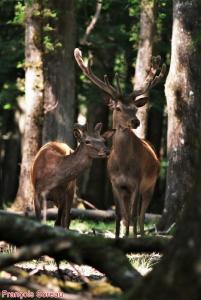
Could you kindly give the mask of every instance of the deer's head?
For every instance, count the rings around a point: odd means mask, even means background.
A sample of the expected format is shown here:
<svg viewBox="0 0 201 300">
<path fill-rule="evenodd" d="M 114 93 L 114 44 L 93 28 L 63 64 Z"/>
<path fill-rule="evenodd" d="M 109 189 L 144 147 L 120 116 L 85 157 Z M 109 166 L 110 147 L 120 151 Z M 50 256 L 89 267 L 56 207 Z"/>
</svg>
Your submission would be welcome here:
<svg viewBox="0 0 201 300">
<path fill-rule="evenodd" d="M 79 124 L 75 124 L 74 127 L 74 135 L 79 143 L 84 147 L 85 147 L 87 153 L 90 158 L 103 158 L 107 157 L 110 153 L 109 149 L 106 145 L 106 140 L 110 138 L 114 133 L 114 131 L 107 131 L 103 134 L 101 136 L 102 123 L 97 123 L 94 128 L 93 130 L 89 131 L 87 125 L 83 126 Z"/>
<path fill-rule="evenodd" d="M 128 95 L 123 94 L 120 86 L 118 74 L 115 75 L 116 83 L 116 87 L 112 86 L 109 81 L 107 75 L 104 76 L 104 82 L 100 79 L 92 72 L 91 67 L 91 61 L 89 58 L 87 66 L 84 62 L 82 58 L 82 53 L 77 47 L 74 51 L 74 55 L 77 62 L 79 66 L 83 72 L 91 81 L 108 95 L 109 95 L 109 99 L 107 100 L 107 104 L 113 112 L 113 126 L 115 129 L 119 127 L 128 128 L 137 128 L 140 124 L 140 122 L 136 115 L 138 108 L 144 106 L 148 101 L 148 94 L 149 90 L 159 82 L 164 76 L 166 70 L 166 66 L 164 63 L 161 68 L 161 60 L 160 56 L 152 57 L 151 66 L 147 76 L 142 87 L 138 90 L 134 89 L 132 93 Z"/>
</svg>

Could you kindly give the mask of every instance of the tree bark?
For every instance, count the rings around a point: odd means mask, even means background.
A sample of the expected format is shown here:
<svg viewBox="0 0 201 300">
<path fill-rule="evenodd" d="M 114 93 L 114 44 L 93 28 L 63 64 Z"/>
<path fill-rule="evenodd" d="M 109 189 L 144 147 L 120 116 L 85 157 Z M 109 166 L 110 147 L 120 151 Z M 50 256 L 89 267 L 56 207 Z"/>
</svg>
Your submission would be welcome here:
<svg viewBox="0 0 201 300">
<path fill-rule="evenodd" d="M 149 69 L 151 61 L 155 30 L 155 23 L 157 4 L 157 0 L 141 0 L 141 5 L 140 28 L 140 33 L 138 50 L 135 73 L 134 82 L 135 88 L 140 88 L 143 84 L 146 77 L 147 71 Z M 146 138 L 147 130 L 148 107 L 146 104 L 144 107 L 139 109 L 137 115 L 140 121 L 140 126 L 134 132 L 141 138 Z"/>
<path fill-rule="evenodd" d="M 177 221 L 182 211 L 185 204 L 185 195 L 191 192 L 197 173 L 197 164 L 196 160 L 200 152 L 201 134 L 199 125 L 201 113 L 200 99 L 201 91 L 200 86 L 201 74 L 200 67 L 201 63 L 200 50 L 201 49 L 196 24 L 200 24 L 201 20 L 197 10 L 201 9 L 201 5 L 199 1 L 193 0 L 191 1 L 174 1 L 174 17 L 172 37 L 172 52 L 171 63 L 165 89 L 167 98 L 168 116 L 168 158 L 169 164 L 167 174 L 167 182 L 164 213 L 158 227 L 161 230 L 167 229 L 173 223 Z"/>
<path fill-rule="evenodd" d="M 15 201 L 13 205 L 13 209 L 18 210 L 26 210 L 32 208 L 33 191 L 30 179 L 30 170 L 33 159 L 41 144 L 41 125 L 43 113 L 43 72 L 42 53 L 41 8 L 41 0 L 33 0 L 32 3 L 26 0 L 26 23 L 25 46 L 25 65 L 26 69 L 25 80 L 25 90 L 26 112 L 26 120 L 23 139 L 21 168 L 18 192 Z"/>
<path fill-rule="evenodd" d="M 74 145 L 73 130 L 72 130 L 75 119 L 75 76 L 73 52 L 75 45 L 75 1 L 71 0 L 64 0 L 56 1 L 52 0 L 45 2 L 45 10 L 49 9 L 52 13 L 47 16 L 44 9 L 44 24 L 43 23 L 44 32 L 44 100 L 45 108 L 54 107 L 56 103 L 58 103 L 57 107 L 45 115 L 43 130 L 43 144 L 51 140 L 60 140 L 72 147 Z"/>
</svg>

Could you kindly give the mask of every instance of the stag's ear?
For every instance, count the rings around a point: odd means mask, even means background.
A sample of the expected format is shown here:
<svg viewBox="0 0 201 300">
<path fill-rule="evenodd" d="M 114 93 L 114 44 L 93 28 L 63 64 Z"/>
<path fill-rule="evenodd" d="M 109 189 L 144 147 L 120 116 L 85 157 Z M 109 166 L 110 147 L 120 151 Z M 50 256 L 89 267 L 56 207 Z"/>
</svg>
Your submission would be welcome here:
<svg viewBox="0 0 201 300">
<path fill-rule="evenodd" d="M 105 140 L 107 140 L 111 138 L 113 138 L 111 137 L 115 134 L 116 130 L 117 129 L 111 129 L 105 132 L 101 135 Z"/>
<path fill-rule="evenodd" d="M 100 135 L 102 128 L 102 123 L 97 123 L 94 128 L 94 132 L 98 135 Z"/>
<path fill-rule="evenodd" d="M 145 105 L 148 101 L 149 99 L 148 94 L 143 94 L 141 95 L 136 97 L 134 101 L 134 103 L 137 107 L 141 107 Z"/>
<path fill-rule="evenodd" d="M 109 95 L 105 95 L 104 98 L 104 103 L 108 106 L 110 110 L 114 110 L 116 104 L 114 100 L 113 101 Z"/>
</svg>

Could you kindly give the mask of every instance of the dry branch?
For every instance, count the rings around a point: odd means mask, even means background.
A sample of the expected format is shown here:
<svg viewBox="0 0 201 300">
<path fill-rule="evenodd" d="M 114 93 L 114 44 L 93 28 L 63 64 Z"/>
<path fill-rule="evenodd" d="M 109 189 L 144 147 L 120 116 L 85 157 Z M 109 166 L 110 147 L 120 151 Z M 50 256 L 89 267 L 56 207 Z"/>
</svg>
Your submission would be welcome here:
<svg viewBox="0 0 201 300">
<path fill-rule="evenodd" d="M 105 239 L 101 237 L 80 235 L 75 235 L 60 228 L 53 228 L 14 214 L 9 214 L 5 212 L 0 212 L 0 239 L 18 246 L 29 245 L 28 253 L 30 250 L 31 245 L 40 244 L 39 247 L 46 247 L 46 252 L 42 248 L 41 253 L 49 255 L 57 259 L 66 259 L 74 263 L 91 265 L 106 275 L 114 285 L 118 286 L 124 290 L 131 288 L 136 279 L 140 278 L 141 276 L 131 265 L 128 260 L 118 248 L 115 248 L 115 241 L 110 239 Z M 67 242 L 66 250 L 59 248 L 60 244 L 57 239 L 61 239 L 61 243 Z M 39 255 L 40 249 L 35 249 L 34 247 L 35 254 Z M 47 240 L 50 244 L 48 248 L 46 244 Z"/>
<path fill-rule="evenodd" d="M 94 16 L 93 16 L 91 21 L 87 27 L 85 33 L 83 37 L 80 41 L 80 44 L 83 45 L 87 44 L 87 41 L 89 36 L 93 30 L 97 22 L 101 12 L 102 6 L 102 1 L 100 0 L 97 1 L 96 10 Z"/>
<path fill-rule="evenodd" d="M 92 220 L 97 221 L 106 221 L 104 222 L 116 220 L 115 219 L 115 214 L 114 210 L 109 210 L 89 209 L 82 209 L 72 208 L 71 211 L 71 215 L 72 219 L 78 218 L 83 220 L 84 219 Z M 162 215 L 147 213 L 149 214 L 145 214 L 145 222 L 151 222 L 156 223 L 160 220 L 161 216 Z M 51 208 L 47 210 L 47 219 L 50 220 L 55 220 L 57 215 L 57 208 Z M 34 212 L 30 212 L 26 215 L 32 218 L 35 218 L 35 214 Z M 23 217 L 24 213 L 25 212 L 19 212 L 16 214 L 22 215 Z"/>
</svg>

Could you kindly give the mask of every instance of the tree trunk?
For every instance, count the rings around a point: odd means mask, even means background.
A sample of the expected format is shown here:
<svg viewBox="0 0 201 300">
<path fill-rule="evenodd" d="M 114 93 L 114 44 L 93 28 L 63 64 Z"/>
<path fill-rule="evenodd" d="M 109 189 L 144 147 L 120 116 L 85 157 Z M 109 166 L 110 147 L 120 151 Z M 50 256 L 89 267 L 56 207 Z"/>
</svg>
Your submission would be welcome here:
<svg viewBox="0 0 201 300">
<path fill-rule="evenodd" d="M 172 53 L 170 69 L 166 83 L 166 91 L 168 111 L 168 156 L 169 164 L 167 174 L 167 182 L 164 213 L 158 227 L 163 230 L 168 228 L 172 223 L 176 222 L 185 204 L 185 195 L 191 192 L 196 175 L 197 168 L 196 159 L 200 152 L 201 134 L 199 130 L 199 124 L 201 111 L 200 100 L 200 82 L 201 78 L 200 69 L 201 62 L 200 51 L 200 43 L 198 39 L 197 24 L 201 19 L 197 11 L 201 8 L 200 1 L 174 1 L 174 17 L 172 39 Z"/>
<path fill-rule="evenodd" d="M 152 51 L 154 39 L 155 29 L 155 19 L 157 4 L 157 0 L 141 0 L 141 7 L 140 26 L 140 30 L 139 45 L 136 63 L 135 76 L 134 80 L 135 88 L 139 88 L 143 85 L 147 72 L 145 72 L 149 69 L 151 61 Z M 140 126 L 134 132 L 141 138 L 146 138 L 147 130 L 147 123 L 148 107 L 146 104 L 144 107 L 139 109 L 137 115 L 140 121 Z"/>
<path fill-rule="evenodd" d="M 46 2 L 45 10 L 49 9 L 52 13 L 47 16 L 44 10 L 44 22 L 44 100 L 45 108 L 54 107 L 56 103 L 58 103 L 57 107 L 53 110 L 47 113 L 45 116 L 43 131 L 43 143 L 52 140 L 59 140 L 67 143 L 71 148 L 74 144 L 73 133 L 73 124 L 75 120 L 75 77 L 73 51 L 75 47 L 75 1 L 71 0 L 64 0 L 56 1 L 52 0 Z"/>
<path fill-rule="evenodd" d="M 89 171 L 89 176 L 84 197 L 99 209 L 104 209 L 108 208 L 105 199 L 105 193 L 107 177 L 107 163 L 106 159 L 102 160 L 98 160 L 94 159 L 92 163 L 91 167 Z M 103 103 L 103 99 L 100 99 L 102 103 L 98 103 L 96 102 L 91 104 L 89 108 L 88 115 L 88 122 L 94 126 L 97 122 L 102 122 L 103 124 L 103 132 L 107 130 L 108 122 L 108 107 Z"/>
<path fill-rule="evenodd" d="M 26 117 L 22 150 L 22 159 L 20 177 L 19 186 L 16 199 L 13 205 L 13 209 L 18 210 L 24 210 L 31 209 L 32 207 L 33 192 L 30 180 L 30 171 L 32 162 L 35 155 L 41 144 L 41 126 L 43 111 L 43 69 L 41 47 L 42 38 L 41 37 L 41 0 L 33 0 L 31 4 L 26 0 L 26 23 L 25 46 L 26 65 L 25 84 L 26 113 Z"/>
<path fill-rule="evenodd" d="M 84 177 L 85 175 L 85 187 L 83 188 L 81 196 L 95 205 L 96 208 L 101 209 L 105 209 L 111 207 L 111 202 L 106 199 L 108 185 L 109 185 L 107 173 L 107 162 L 104 158 L 104 160 L 93 160 L 92 164 L 89 170 L 86 171 Z M 91 86 L 88 101 L 87 121 L 92 127 L 98 122 L 103 123 L 103 127 L 102 132 L 106 131 L 108 127 L 108 123 L 109 111 L 108 106 L 104 102 L 103 95 L 101 95 L 99 90 L 95 86 Z M 99 59 L 95 64 L 93 68 L 96 74 L 101 73 L 113 74 L 113 64 L 115 56 L 115 51 L 111 51 L 112 57 L 107 52 L 107 56 L 104 50 L 100 54 L 103 60 Z M 100 78 L 104 76 L 101 74 Z M 101 62 L 104 61 L 104 64 Z"/>
<path fill-rule="evenodd" d="M 4 154 L 2 166 L 2 185 L 0 189 L 0 193 L 2 197 L 0 204 L 1 208 L 4 204 L 7 204 L 11 202 L 15 198 L 18 186 L 19 167 L 20 155 L 20 135 L 17 129 L 16 130 L 7 140 L 4 140 L 4 143 L 2 143 Z"/>
</svg>

